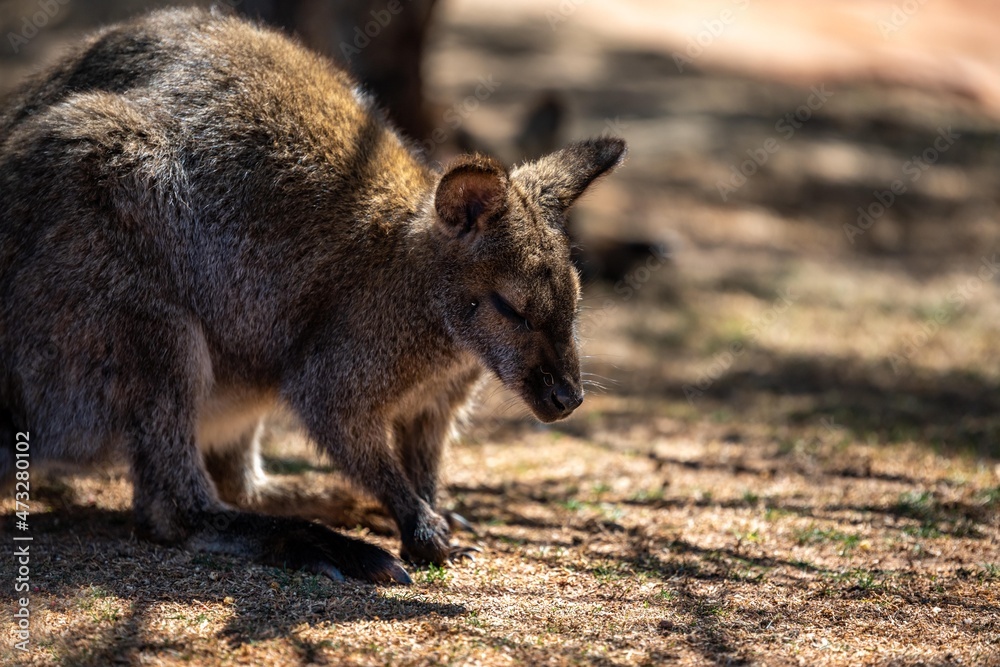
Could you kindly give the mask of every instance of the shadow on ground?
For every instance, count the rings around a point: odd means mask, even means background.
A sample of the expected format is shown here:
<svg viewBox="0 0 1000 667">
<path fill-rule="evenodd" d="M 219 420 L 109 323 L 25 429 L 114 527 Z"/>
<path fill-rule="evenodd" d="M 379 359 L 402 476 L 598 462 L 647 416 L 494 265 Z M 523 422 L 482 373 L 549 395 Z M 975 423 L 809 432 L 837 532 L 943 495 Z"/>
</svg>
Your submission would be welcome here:
<svg viewBox="0 0 1000 667">
<path fill-rule="evenodd" d="M 152 654 L 171 658 L 191 654 L 189 638 L 167 639 L 178 634 L 151 632 L 150 620 L 164 617 L 163 605 L 190 610 L 207 603 L 228 604 L 233 614 L 218 635 L 231 649 L 276 638 L 289 638 L 300 654 L 301 664 L 313 664 L 317 647 L 300 637 L 302 625 L 348 624 L 377 617 L 388 620 L 460 616 L 468 611 L 463 605 L 383 596 L 375 586 L 353 582 L 338 584 L 319 577 L 279 569 L 250 566 L 238 558 L 184 551 L 136 539 L 131 512 L 107 510 L 76 504 L 64 487 L 45 489 L 37 496 L 58 505 L 52 512 L 31 515 L 32 586 L 34 594 L 60 600 L 59 605 L 82 615 L 101 614 L 100 636 L 76 636 L 72 630 L 50 637 L 33 635 L 32 643 L 58 646 L 62 664 L 87 665 L 137 664 L 140 654 L 146 659 Z M 103 599 L 124 602 L 125 610 L 98 610 L 90 605 Z M 0 604 L 13 605 L 16 596 L 8 586 L 0 595 Z M 67 542 L 75 542 L 72 560 L 61 555 Z M 5 517 L 5 523 L 13 524 L 14 515 Z M 259 591 L 273 591 L 272 597 Z"/>
<path fill-rule="evenodd" d="M 754 423 L 765 417 L 774 426 L 816 427 L 869 443 L 921 442 L 941 453 L 960 453 L 1000 460 L 1000 392 L 994 381 L 975 372 L 913 370 L 896 375 L 887 360 L 873 365 L 857 358 L 789 355 L 765 348 L 757 348 L 715 380 L 680 382 L 643 367 L 629 365 L 627 360 L 616 360 L 613 366 L 593 363 L 593 372 L 617 378 L 616 395 L 636 399 L 661 398 L 670 402 L 686 404 L 704 416 L 721 409 L 733 418 L 733 438 L 739 438 L 740 424 Z M 577 421 L 558 426 L 572 434 L 585 435 L 590 422 Z M 781 408 L 774 398 L 796 398 L 795 407 Z M 627 412 L 616 417 L 623 422 L 651 415 Z"/>
</svg>

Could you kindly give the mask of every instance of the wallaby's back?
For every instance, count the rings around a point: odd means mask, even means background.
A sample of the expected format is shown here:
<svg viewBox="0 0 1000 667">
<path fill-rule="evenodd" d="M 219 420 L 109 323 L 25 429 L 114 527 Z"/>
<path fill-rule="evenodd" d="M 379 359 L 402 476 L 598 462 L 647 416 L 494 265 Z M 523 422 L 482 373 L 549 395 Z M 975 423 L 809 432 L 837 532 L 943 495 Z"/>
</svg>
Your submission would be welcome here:
<svg viewBox="0 0 1000 667">
<path fill-rule="evenodd" d="M 370 248 L 374 264 L 394 241 L 394 221 L 413 216 L 429 186 L 429 176 L 345 74 L 281 35 L 238 20 L 187 10 L 162 12 L 103 31 L 18 91 L 0 120 L 0 143 L 4 157 L 0 178 L 0 281 L 25 285 L 43 280 L 40 271 L 64 276 L 87 270 L 79 264 L 107 253 L 106 280 L 127 280 L 128 268 L 110 266 L 123 245 L 133 245 L 160 278 L 143 289 L 175 291 L 170 296 L 212 330 L 218 327 L 250 358 L 263 341 L 259 328 L 288 320 L 279 311 L 320 295 L 335 310 L 337 298 L 353 298 L 342 287 L 357 283 L 357 256 Z M 63 227 L 80 225 L 70 211 L 45 210 L 52 202 L 71 201 L 64 190 L 74 189 L 105 213 L 89 222 L 93 232 L 81 235 Z M 5 313 L 8 328 L 24 313 Z M 259 359 L 274 355 L 275 350 L 257 349 Z"/>
</svg>

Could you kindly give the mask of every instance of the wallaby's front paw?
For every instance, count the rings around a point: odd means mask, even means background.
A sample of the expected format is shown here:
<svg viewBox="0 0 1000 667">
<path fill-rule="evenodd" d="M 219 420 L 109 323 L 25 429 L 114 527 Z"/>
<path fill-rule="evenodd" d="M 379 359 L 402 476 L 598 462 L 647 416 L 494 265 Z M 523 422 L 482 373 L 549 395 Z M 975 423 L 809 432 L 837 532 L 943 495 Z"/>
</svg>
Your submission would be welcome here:
<svg viewBox="0 0 1000 667">
<path fill-rule="evenodd" d="M 415 520 L 411 526 L 407 526 L 401 530 L 403 543 L 401 555 L 404 560 L 418 564 L 431 564 L 442 565 L 448 560 L 451 552 L 449 524 L 441 516 L 433 512 L 426 512 Z"/>
</svg>

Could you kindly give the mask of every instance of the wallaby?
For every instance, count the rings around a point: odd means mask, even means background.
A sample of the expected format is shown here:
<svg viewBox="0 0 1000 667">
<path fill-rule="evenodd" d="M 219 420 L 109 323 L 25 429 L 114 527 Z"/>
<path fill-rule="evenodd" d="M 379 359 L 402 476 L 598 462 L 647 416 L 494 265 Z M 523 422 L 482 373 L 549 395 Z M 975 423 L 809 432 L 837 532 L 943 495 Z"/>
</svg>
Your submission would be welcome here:
<svg viewBox="0 0 1000 667">
<path fill-rule="evenodd" d="M 116 457 L 129 463 L 138 531 L 155 540 L 343 578 L 408 583 L 402 563 L 383 549 L 309 521 L 248 511 L 263 476 L 258 443 L 261 420 L 277 405 L 293 412 L 317 447 L 382 503 L 399 528 L 405 560 L 443 564 L 453 554 L 448 524 L 435 509 L 441 453 L 485 369 L 493 373 L 547 423 L 570 415 L 583 399 L 575 331 L 580 289 L 562 222 L 566 209 L 595 179 L 620 164 L 626 144 L 615 137 L 581 142 L 511 170 L 483 155 L 463 155 L 439 173 L 419 159 L 345 73 L 279 33 L 242 20 L 195 10 L 168 10 L 102 30 L 21 88 L 0 115 L 0 436 L 0 481 L 10 482 L 14 469 L 14 431 L 30 431 L 31 459 L 93 462 Z"/>
</svg>

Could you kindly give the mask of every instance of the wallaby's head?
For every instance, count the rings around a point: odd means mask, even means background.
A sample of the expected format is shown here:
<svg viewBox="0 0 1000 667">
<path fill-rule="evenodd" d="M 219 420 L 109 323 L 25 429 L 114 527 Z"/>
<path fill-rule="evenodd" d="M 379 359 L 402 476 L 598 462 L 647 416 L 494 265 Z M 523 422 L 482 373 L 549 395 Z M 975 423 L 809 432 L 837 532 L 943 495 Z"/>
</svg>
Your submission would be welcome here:
<svg viewBox="0 0 1000 667">
<path fill-rule="evenodd" d="M 570 242 L 565 227 L 565 214 L 571 205 L 595 179 L 617 167 L 627 148 L 621 139 L 605 138 L 581 142 L 509 171 L 492 158 L 477 155 L 458 158 L 443 175 L 437 187 L 434 202 L 435 228 L 439 235 L 444 282 L 438 296 L 451 334 L 496 374 L 507 387 L 522 397 L 539 420 L 548 422 L 567 417 L 583 400 L 576 332 L 580 288 L 578 276 L 570 257 Z"/>
</svg>

